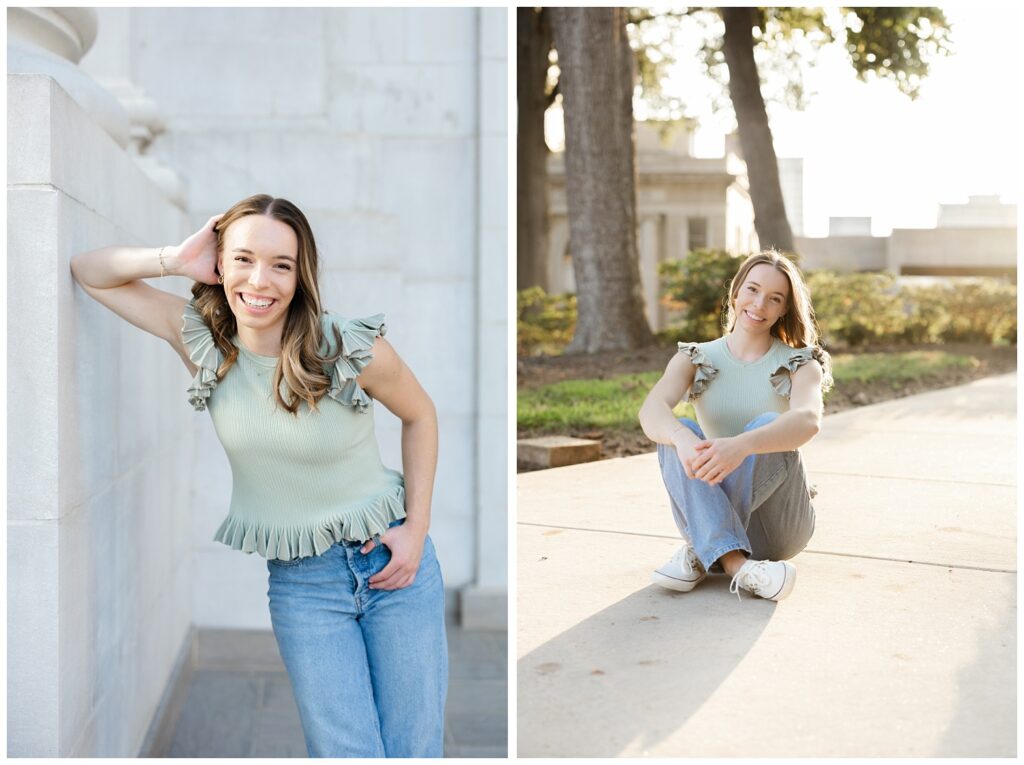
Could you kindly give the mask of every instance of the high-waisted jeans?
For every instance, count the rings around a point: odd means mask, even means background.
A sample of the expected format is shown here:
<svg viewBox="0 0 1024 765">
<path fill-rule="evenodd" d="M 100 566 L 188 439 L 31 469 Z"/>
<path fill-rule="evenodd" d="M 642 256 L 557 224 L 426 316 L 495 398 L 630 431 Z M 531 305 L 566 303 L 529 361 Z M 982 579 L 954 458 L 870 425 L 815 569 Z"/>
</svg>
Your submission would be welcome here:
<svg viewBox="0 0 1024 765">
<path fill-rule="evenodd" d="M 340 542 L 320 555 L 290 561 L 268 561 L 270 611 L 274 633 L 293 688 L 310 757 L 442 757 L 448 667 L 443 582 L 431 539 L 427 536 L 419 569 L 412 586 L 396 590 L 369 589 L 368 580 L 390 561 L 391 553 L 380 541 L 367 555 L 360 553 L 361 542 Z"/>
<path fill-rule="evenodd" d="M 795 451 L 750 455 L 720 483 L 713 486 L 702 480 L 687 477 L 674 447 L 660 444 L 657 451 L 662 475 L 670 497 L 673 516 L 681 535 L 691 545 L 706 571 L 726 552 L 742 550 L 755 559 L 785 560 L 804 550 L 814 531 L 815 515 L 811 500 L 813 492 L 808 486 L 800 453 Z M 776 412 L 770 412 L 758 416 L 744 427 L 744 432 L 764 426 L 779 416 Z M 679 421 L 702 439 L 706 438 L 698 423 L 682 417 Z"/>
</svg>

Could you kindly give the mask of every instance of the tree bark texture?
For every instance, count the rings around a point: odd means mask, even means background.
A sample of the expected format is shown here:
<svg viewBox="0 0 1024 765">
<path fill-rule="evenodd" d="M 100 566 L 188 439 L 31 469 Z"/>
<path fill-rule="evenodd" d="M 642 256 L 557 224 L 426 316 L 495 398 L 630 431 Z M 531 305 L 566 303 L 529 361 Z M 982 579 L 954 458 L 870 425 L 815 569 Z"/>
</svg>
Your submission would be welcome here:
<svg viewBox="0 0 1024 765">
<path fill-rule="evenodd" d="M 575 335 L 567 351 L 592 353 L 636 348 L 650 343 L 653 339 L 644 311 L 637 252 L 634 146 L 632 101 L 635 77 L 634 58 L 626 33 L 624 8 L 552 8 L 552 28 L 558 56 L 564 109 L 566 186 L 571 252 L 576 284 L 578 315 Z"/>
<path fill-rule="evenodd" d="M 547 105 L 546 80 L 552 43 L 548 10 L 521 6 L 517 12 L 517 289 L 521 290 L 531 286 L 539 286 L 550 292 L 548 274 L 549 224 L 547 163 L 549 151 L 545 141 L 544 122 Z"/>
<path fill-rule="evenodd" d="M 779 178 L 778 163 L 760 85 L 759 75 L 754 57 L 753 22 L 753 8 L 719 8 L 725 25 L 724 53 L 729 73 L 729 93 L 737 118 L 739 139 L 747 170 L 754 216 L 755 229 L 762 249 L 774 248 L 789 253 L 795 253 L 793 237 L 786 213 Z"/>
</svg>

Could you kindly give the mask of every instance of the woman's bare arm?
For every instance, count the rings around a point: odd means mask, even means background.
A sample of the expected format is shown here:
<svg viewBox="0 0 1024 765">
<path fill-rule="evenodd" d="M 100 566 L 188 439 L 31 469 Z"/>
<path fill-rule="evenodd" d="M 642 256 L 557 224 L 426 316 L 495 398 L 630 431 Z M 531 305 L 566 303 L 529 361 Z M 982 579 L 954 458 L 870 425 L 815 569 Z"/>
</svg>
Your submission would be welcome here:
<svg viewBox="0 0 1024 765">
<path fill-rule="evenodd" d="M 809 441 L 820 431 L 823 408 L 822 384 L 823 370 L 817 361 L 812 360 L 791 374 L 790 409 L 765 426 L 741 434 L 735 437 L 743 442 L 744 450 L 749 454 L 769 453 L 795 450 Z"/>
<path fill-rule="evenodd" d="M 216 237 L 212 227 L 221 216 L 214 216 L 203 228 L 180 245 L 161 248 L 123 247 L 108 247 L 74 255 L 70 263 L 73 276 L 87 294 L 133 325 L 167 341 L 179 354 L 191 373 L 197 370 L 189 359 L 181 335 L 181 322 L 186 299 L 150 286 L 141 280 L 163 275 L 178 275 L 209 283 L 216 283 Z"/>
<path fill-rule="evenodd" d="M 678 446 L 678 439 L 694 443 L 700 440 L 690 429 L 681 425 L 672 411 L 692 385 L 695 377 L 695 367 L 687 355 L 678 352 L 669 362 L 663 375 L 649 393 L 639 412 L 639 421 L 646 436 L 656 443 Z"/>
<path fill-rule="evenodd" d="M 109 247 L 75 255 L 71 261 L 71 270 L 75 279 L 87 294 L 130 323 L 175 345 L 181 343 L 180 332 L 181 315 L 186 302 L 184 298 L 152 287 L 140 280 L 160 275 L 159 248 Z M 164 262 L 168 263 L 170 259 L 165 253 Z"/>
<path fill-rule="evenodd" d="M 437 462 L 438 430 L 436 411 L 433 402 L 410 370 L 386 340 L 378 337 L 373 348 L 373 359 L 358 378 L 365 391 L 402 420 L 402 455 L 406 492 L 406 522 L 381 535 L 381 541 L 391 549 L 392 559 L 382 571 L 370 579 L 372 586 L 381 589 L 397 589 L 411 584 L 417 571 L 429 525 L 432 494 Z M 368 552 L 374 546 L 371 541 L 363 549 Z"/>
</svg>

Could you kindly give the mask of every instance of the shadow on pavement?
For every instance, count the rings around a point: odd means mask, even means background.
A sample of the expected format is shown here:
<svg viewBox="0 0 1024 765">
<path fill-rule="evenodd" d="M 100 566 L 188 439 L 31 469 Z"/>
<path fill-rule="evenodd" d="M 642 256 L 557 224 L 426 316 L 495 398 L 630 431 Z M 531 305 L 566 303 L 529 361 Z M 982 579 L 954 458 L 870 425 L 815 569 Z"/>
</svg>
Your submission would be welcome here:
<svg viewBox="0 0 1024 765">
<path fill-rule="evenodd" d="M 957 673 L 956 684 L 958 690 L 955 714 L 948 726 L 938 750 L 943 756 L 1016 758 L 1017 699 L 1016 694 L 1017 617 L 1015 575 L 1007 575 L 1002 578 L 1007 587 L 1006 608 L 992 614 L 988 623 L 980 624 L 975 640 L 976 659 Z M 1007 669 L 1011 677 L 1004 675 Z"/>
<path fill-rule="evenodd" d="M 728 590 L 729 577 L 712 576 L 691 593 L 674 593 L 651 584 L 586 619 L 522 657 L 519 662 L 518 756 L 607 757 L 620 755 L 628 745 L 631 752 L 644 751 L 679 728 L 738 666 L 772 619 L 776 604 L 768 601 L 744 602 L 742 610 Z"/>
</svg>

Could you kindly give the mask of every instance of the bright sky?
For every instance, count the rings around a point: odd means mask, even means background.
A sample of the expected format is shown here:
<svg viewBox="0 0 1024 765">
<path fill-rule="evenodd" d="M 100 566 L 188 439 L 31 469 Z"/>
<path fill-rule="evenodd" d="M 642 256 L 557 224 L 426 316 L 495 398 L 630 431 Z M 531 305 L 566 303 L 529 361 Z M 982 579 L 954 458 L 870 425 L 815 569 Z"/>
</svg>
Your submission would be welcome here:
<svg viewBox="0 0 1024 765">
<path fill-rule="evenodd" d="M 818 67 L 807 74 L 805 84 L 812 95 L 805 112 L 770 111 L 771 125 L 779 157 L 804 157 L 804 235 L 826 236 L 829 216 L 872 216 L 874 235 L 885 235 L 894 227 L 934 227 L 940 203 L 966 203 L 968 195 L 998 194 L 1007 202 L 1017 202 L 1020 167 L 1020 12 L 1012 6 L 982 8 L 961 4 L 943 8 L 952 27 L 953 54 L 934 61 L 917 100 L 912 101 L 887 82 L 859 82 L 839 45 L 822 51 Z M 705 113 L 695 139 L 697 156 L 721 156 L 724 127 Z M 708 90 L 708 83 L 693 81 L 693 65 L 677 67 L 670 89 L 682 95 Z"/>
</svg>

